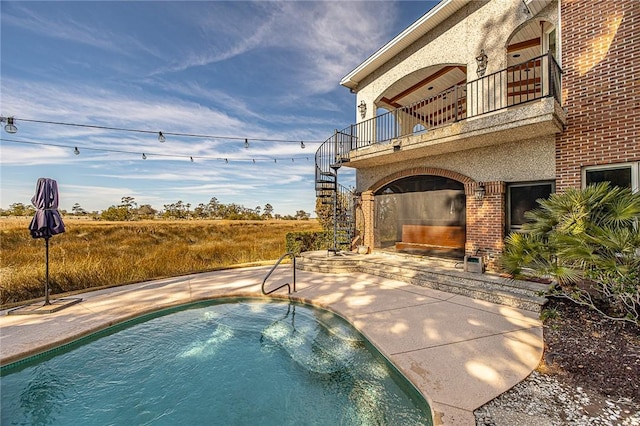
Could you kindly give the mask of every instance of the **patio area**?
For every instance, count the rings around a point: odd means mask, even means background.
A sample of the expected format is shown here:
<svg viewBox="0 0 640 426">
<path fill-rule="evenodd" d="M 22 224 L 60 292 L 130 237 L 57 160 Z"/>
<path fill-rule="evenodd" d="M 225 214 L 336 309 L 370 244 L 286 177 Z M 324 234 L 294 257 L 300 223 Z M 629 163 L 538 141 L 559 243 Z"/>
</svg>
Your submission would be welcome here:
<svg viewBox="0 0 640 426">
<path fill-rule="evenodd" d="M 370 340 L 423 394 L 432 407 L 435 425 L 475 425 L 473 410 L 488 402 L 528 376 L 540 361 L 543 350 L 542 326 L 537 313 L 419 286 L 396 280 L 359 272 L 332 274 L 297 270 L 297 291 L 290 297 L 328 309 L 344 317 Z M 206 299 L 231 296 L 261 297 L 261 284 L 270 267 L 253 267 L 212 272 L 146 282 L 80 294 L 82 302 L 50 314 L 38 315 L 6 315 L 7 311 L 2 311 L 0 317 L 0 364 L 4 365 L 57 346 L 138 315 L 163 308 Z M 277 270 L 269 284 L 272 288 L 290 280 L 290 267 L 285 265 Z M 287 297 L 286 293 L 278 292 L 277 297 Z"/>
</svg>

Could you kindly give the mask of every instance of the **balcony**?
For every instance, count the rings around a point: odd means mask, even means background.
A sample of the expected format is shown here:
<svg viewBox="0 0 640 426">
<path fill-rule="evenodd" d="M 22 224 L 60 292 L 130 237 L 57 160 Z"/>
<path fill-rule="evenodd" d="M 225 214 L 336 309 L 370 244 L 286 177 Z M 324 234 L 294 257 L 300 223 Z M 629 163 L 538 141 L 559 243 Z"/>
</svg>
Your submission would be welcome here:
<svg viewBox="0 0 640 426">
<path fill-rule="evenodd" d="M 464 150 L 552 135 L 561 132 L 567 119 L 561 105 L 561 70 L 552 55 L 547 54 L 507 68 L 470 82 L 454 86 L 433 96 L 350 126 L 334 134 L 319 151 L 329 155 L 327 159 L 315 158 L 327 162 L 339 161 L 346 166 L 357 168 L 375 166 L 421 156 L 439 155 Z"/>
</svg>

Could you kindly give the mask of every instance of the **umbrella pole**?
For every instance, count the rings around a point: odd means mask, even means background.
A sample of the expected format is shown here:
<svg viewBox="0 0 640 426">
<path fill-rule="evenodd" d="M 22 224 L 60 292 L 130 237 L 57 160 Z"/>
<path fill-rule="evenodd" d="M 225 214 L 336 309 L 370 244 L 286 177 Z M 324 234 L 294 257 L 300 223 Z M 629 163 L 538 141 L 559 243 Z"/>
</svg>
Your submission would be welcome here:
<svg viewBox="0 0 640 426">
<path fill-rule="evenodd" d="M 46 277 L 45 284 L 45 299 L 44 306 L 49 305 L 51 304 L 49 298 L 49 238 L 45 237 L 45 272 Z"/>
</svg>

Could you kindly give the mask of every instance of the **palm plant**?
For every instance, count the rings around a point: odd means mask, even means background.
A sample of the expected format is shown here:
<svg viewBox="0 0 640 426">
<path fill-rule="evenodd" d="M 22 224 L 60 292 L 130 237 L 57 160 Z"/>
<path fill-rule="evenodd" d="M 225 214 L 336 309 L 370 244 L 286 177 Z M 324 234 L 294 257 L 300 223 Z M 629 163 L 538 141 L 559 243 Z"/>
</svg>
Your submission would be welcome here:
<svg viewBox="0 0 640 426">
<path fill-rule="evenodd" d="M 555 193 L 545 200 L 538 200 L 539 208 L 525 214 L 531 222 L 524 226 L 524 233 L 509 235 L 505 241 L 505 249 L 501 259 L 503 268 L 515 277 L 532 276 L 554 279 L 559 284 L 553 294 L 562 296 L 597 310 L 610 318 L 625 320 L 640 324 L 640 194 L 634 194 L 629 188 L 611 187 L 608 182 L 589 186 L 583 190 L 569 189 L 563 193 Z"/>
</svg>

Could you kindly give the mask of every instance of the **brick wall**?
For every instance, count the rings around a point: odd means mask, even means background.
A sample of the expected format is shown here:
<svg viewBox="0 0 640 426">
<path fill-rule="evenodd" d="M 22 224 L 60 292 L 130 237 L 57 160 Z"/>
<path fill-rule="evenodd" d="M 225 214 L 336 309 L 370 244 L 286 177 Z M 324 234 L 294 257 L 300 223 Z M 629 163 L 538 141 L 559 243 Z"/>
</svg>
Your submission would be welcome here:
<svg viewBox="0 0 640 426">
<path fill-rule="evenodd" d="M 556 138 L 557 191 L 570 187 L 581 187 L 581 167 L 586 166 L 635 161 L 640 161 L 640 22 L 640 0 L 561 0 L 563 91 L 563 105 L 568 109 L 568 122 L 565 131 Z"/>
<path fill-rule="evenodd" d="M 505 201 L 505 186 L 503 182 L 485 182 L 486 194 L 482 200 L 476 200 L 474 193 L 477 183 L 465 184 L 466 202 L 466 242 L 465 251 L 467 255 L 477 255 L 482 256 L 488 270 L 496 270 L 497 255 L 501 252 L 504 246 L 505 213 L 504 209 Z"/>
<path fill-rule="evenodd" d="M 362 226 L 358 223 L 355 225 L 360 229 L 364 229 L 363 241 L 362 244 L 368 246 L 370 250 L 374 248 L 374 223 L 375 203 L 375 199 L 373 191 L 366 191 L 362 193 L 360 201 L 362 210 L 362 216 L 356 218 L 356 220 L 361 219 L 365 222 Z"/>
</svg>

